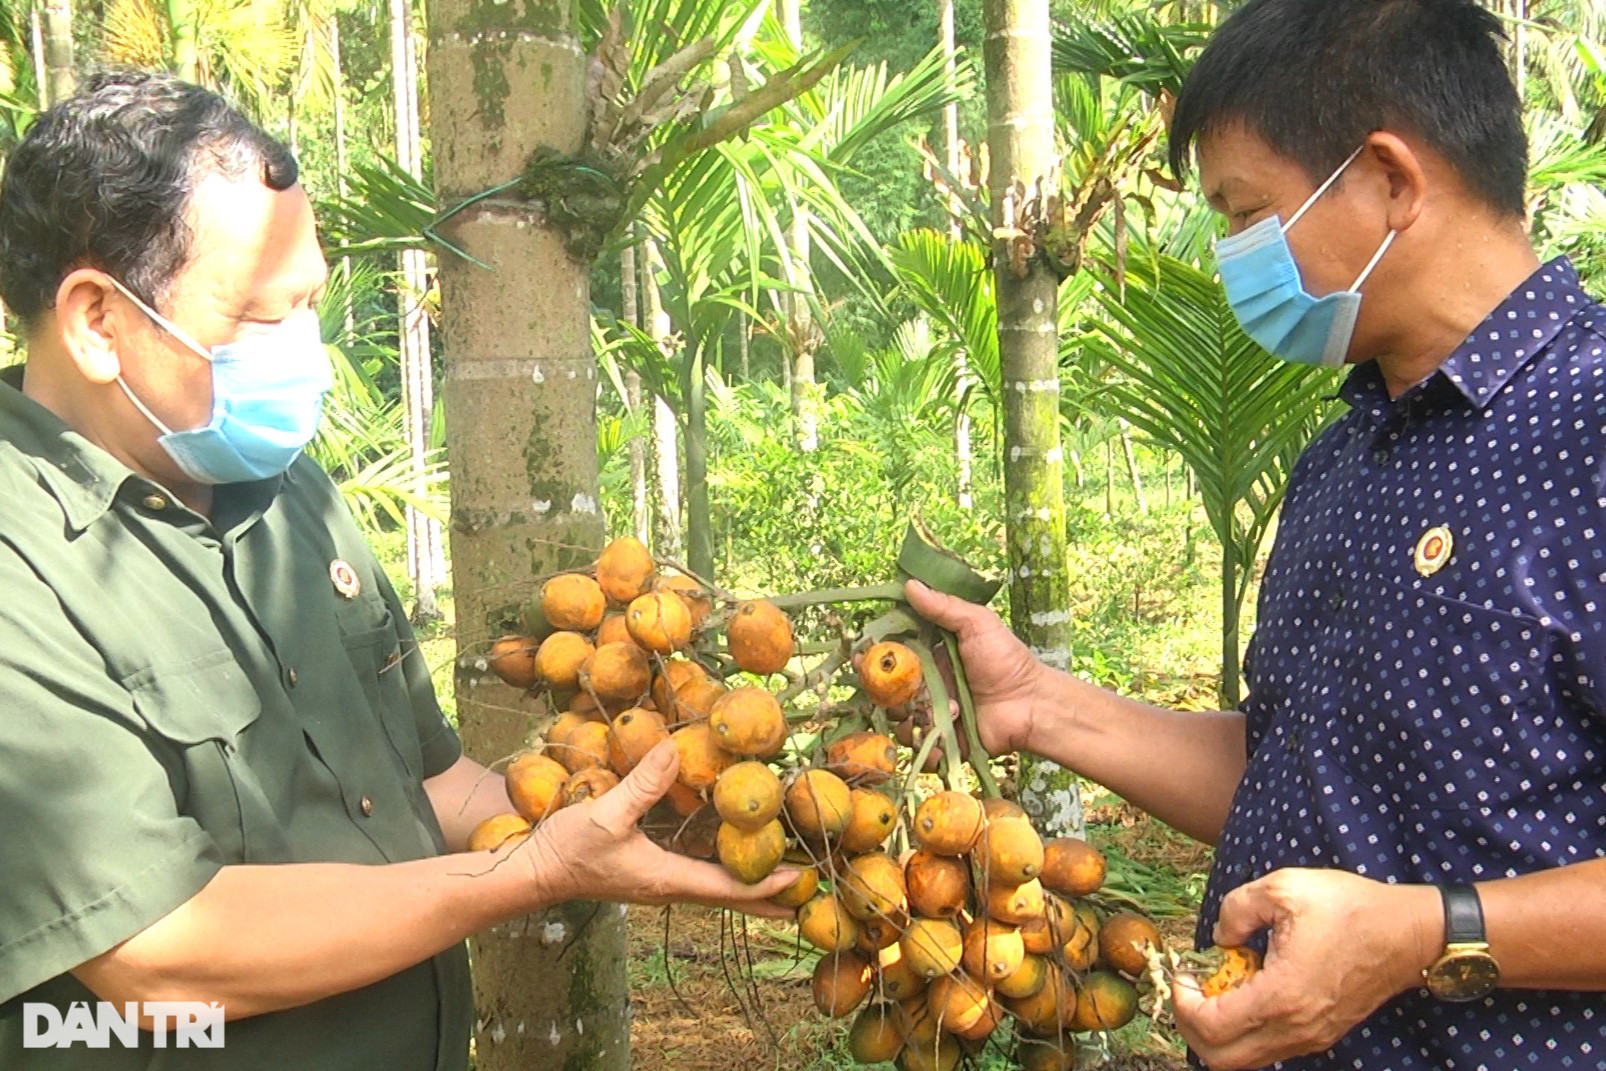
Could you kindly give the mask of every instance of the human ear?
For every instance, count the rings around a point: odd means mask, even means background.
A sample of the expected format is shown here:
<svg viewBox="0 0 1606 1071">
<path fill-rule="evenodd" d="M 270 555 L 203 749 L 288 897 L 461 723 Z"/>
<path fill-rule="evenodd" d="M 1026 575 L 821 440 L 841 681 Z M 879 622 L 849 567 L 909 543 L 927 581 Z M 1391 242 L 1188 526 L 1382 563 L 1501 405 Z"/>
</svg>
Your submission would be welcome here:
<svg viewBox="0 0 1606 1071">
<path fill-rule="evenodd" d="M 121 372 L 119 341 L 125 341 L 132 325 L 126 311 L 111 298 L 115 292 L 103 273 L 88 267 L 71 271 L 58 286 L 55 307 L 56 319 L 64 351 L 88 382 L 104 385 L 115 381 Z"/>
<path fill-rule="evenodd" d="M 1387 214 L 1390 230 L 1398 232 L 1407 230 L 1419 219 L 1425 203 L 1428 183 L 1421 159 L 1411 145 L 1397 135 L 1384 131 L 1372 133 L 1367 140 L 1367 154 L 1373 166 L 1380 170 L 1387 183 Z"/>
</svg>

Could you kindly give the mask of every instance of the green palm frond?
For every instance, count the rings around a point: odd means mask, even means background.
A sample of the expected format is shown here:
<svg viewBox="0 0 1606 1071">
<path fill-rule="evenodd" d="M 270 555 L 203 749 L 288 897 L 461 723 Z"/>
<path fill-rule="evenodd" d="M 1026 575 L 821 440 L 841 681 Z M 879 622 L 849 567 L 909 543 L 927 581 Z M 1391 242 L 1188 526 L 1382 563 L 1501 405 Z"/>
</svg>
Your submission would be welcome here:
<svg viewBox="0 0 1606 1071">
<path fill-rule="evenodd" d="M 967 241 L 956 241 L 945 234 L 930 230 L 915 230 L 902 235 L 889 254 L 901 290 L 912 304 L 924 313 L 953 346 L 964 349 L 971 374 L 971 391 L 980 391 L 995 408 L 1000 405 L 1001 370 L 997 332 L 997 308 L 993 276 L 981 247 Z"/>
<path fill-rule="evenodd" d="M 961 52 L 953 79 L 948 76 L 941 50 L 934 50 L 903 74 L 889 74 L 886 64 L 839 67 L 791 105 L 797 121 L 806 132 L 800 147 L 806 151 L 817 151 L 834 162 L 845 163 L 870 142 L 912 120 L 931 115 L 949 103 L 967 100 L 975 94 L 978 79 L 974 62 Z"/>
<path fill-rule="evenodd" d="M 1090 17 L 1073 13 L 1057 20 L 1053 34 L 1052 55 L 1054 70 L 1116 79 L 1152 92 L 1167 91 L 1176 95 L 1197 54 L 1209 38 L 1210 26 L 1166 23 L 1151 12 L 1137 12 L 1105 18 Z"/>
<path fill-rule="evenodd" d="M 375 252 L 393 252 L 411 248 L 425 248 L 429 243 L 427 232 L 436 217 L 436 197 L 426 178 L 416 179 L 390 157 L 381 155 L 376 164 L 358 163 L 351 165 L 346 195 L 325 200 L 320 206 L 320 219 L 326 235 L 326 254 L 333 258 Z"/>
<path fill-rule="evenodd" d="M 1104 315 L 1091 321 L 1102 358 L 1119 373 L 1105 394 L 1110 411 L 1130 421 L 1154 442 L 1181 455 L 1197 476 L 1206 514 L 1224 549 L 1224 599 L 1231 635 L 1224 634 L 1223 699 L 1237 701 L 1236 614 L 1249 590 L 1253 563 L 1282 498 L 1295 461 L 1331 412 L 1324 400 L 1336 386 L 1334 373 L 1281 361 L 1262 350 L 1241 332 L 1216 278 L 1191 265 L 1165 256 L 1153 264 L 1145 261 L 1130 264 L 1123 299 L 1112 276 L 1103 273 L 1096 299 Z"/>
<path fill-rule="evenodd" d="M 368 528 L 377 527 L 385 521 L 402 524 L 407 505 L 439 520 L 446 514 L 444 452 L 432 451 L 425 459 L 422 475 L 415 473 L 400 405 L 370 394 L 350 371 L 349 363 L 337 362 L 336 386 L 325 399 L 323 423 L 307 452 L 330 474 L 357 519 Z"/>
</svg>

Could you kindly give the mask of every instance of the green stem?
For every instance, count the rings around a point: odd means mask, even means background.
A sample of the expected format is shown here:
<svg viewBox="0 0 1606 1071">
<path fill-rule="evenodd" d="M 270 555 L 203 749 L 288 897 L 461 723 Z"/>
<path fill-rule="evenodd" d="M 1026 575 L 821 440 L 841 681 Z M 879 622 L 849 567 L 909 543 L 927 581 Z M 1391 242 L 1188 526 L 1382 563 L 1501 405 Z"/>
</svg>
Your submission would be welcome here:
<svg viewBox="0 0 1606 1071">
<path fill-rule="evenodd" d="M 835 653 L 823 660 L 796 682 L 790 685 L 777 695 L 777 700 L 783 704 L 812 689 L 822 681 L 830 678 L 846 663 L 848 656 L 839 645 Z"/>
<path fill-rule="evenodd" d="M 1002 794 L 989 766 L 990 754 L 981 743 L 976 710 L 963 663 L 959 656 L 957 638 L 944 628 L 940 633 L 954 673 L 957 697 L 960 708 L 960 720 L 968 747 L 968 761 L 978 780 L 984 796 L 998 799 Z"/>
<path fill-rule="evenodd" d="M 792 610 L 827 604 L 879 601 L 900 602 L 904 599 L 904 586 L 898 582 L 879 585 L 853 588 L 840 588 L 783 595 L 770 597 L 769 601 L 782 610 Z"/>
<path fill-rule="evenodd" d="M 963 786 L 958 777 L 958 770 L 963 763 L 954 726 L 946 685 L 936 664 L 934 655 L 930 647 L 924 642 L 912 644 L 920 659 L 932 700 L 934 731 L 941 733 L 944 744 L 943 768 L 944 780 L 951 790 L 962 790 Z"/>
</svg>

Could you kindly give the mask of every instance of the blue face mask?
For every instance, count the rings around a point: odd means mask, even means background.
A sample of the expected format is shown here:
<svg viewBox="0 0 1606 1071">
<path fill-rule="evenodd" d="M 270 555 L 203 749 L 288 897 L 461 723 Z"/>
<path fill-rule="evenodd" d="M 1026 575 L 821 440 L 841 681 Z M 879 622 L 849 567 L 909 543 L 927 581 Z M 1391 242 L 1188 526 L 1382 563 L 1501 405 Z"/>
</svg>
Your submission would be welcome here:
<svg viewBox="0 0 1606 1071">
<path fill-rule="evenodd" d="M 283 474 L 316 433 L 321 417 L 323 395 L 333 387 L 333 373 L 316 313 L 309 309 L 295 312 L 270 330 L 207 350 L 113 279 L 114 285 L 169 334 L 212 365 L 213 416 L 205 427 L 181 431 L 171 430 L 136 397 L 120 375 L 116 380 L 130 400 L 162 433 L 158 441 L 179 469 L 198 484 L 216 485 L 260 480 Z"/>
<path fill-rule="evenodd" d="M 1330 367 L 1342 366 L 1347 360 L 1361 303 L 1360 289 L 1390 247 L 1398 232 L 1392 231 L 1350 289 L 1318 298 L 1307 291 L 1285 235 L 1339 178 L 1364 150 L 1362 146 L 1322 185 L 1285 225 L 1274 216 L 1216 244 L 1217 262 L 1230 306 L 1247 335 L 1268 351 L 1288 361 Z"/>
</svg>

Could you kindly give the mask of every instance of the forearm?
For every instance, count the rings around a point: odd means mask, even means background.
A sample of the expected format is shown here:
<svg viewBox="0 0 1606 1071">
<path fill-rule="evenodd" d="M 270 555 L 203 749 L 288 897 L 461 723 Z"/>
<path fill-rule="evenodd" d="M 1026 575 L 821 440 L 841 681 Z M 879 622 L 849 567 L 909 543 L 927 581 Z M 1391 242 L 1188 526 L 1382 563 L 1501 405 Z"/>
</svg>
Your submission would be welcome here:
<svg viewBox="0 0 1606 1071">
<path fill-rule="evenodd" d="M 1115 695 L 1061 672 L 1044 672 L 1042 690 L 1035 707 L 1028 750 L 1052 760 L 1104 786 L 1141 809 L 1190 836 L 1213 845 L 1218 838 L 1246 764 L 1245 719 L 1239 712 L 1179 712 L 1159 708 Z"/>
<path fill-rule="evenodd" d="M 1606 860 L 1599 859 L 1518 877 L 1477 884 L 1491 952 L 1500 965 L 1503 988 L 1606 991 Z"/>
<path fill-rule="evenodd" d="M 464 756 L 445 772 L 423 783 L 445 837 L 449 851 L 458 852 L 466 850 L 469 835 L 480 822 L 494 815 L 512 812 L 514 807 L 507 795 L 504 776 Z"/>
<path fill-rule="evenodd" d="M 543 907 L 527 853 L 504 852 L 448 856 L 380 866 L 329 863 L 225 866 L 198 894 L 153 925 L 74 972 L 98 995 L 113 1002 L 162 1000 L 221 1001 L 227 1018 L 235 1019 L 298 1006 L 368 985 L 422 962 L 492 924 Z"/>
</svg>

